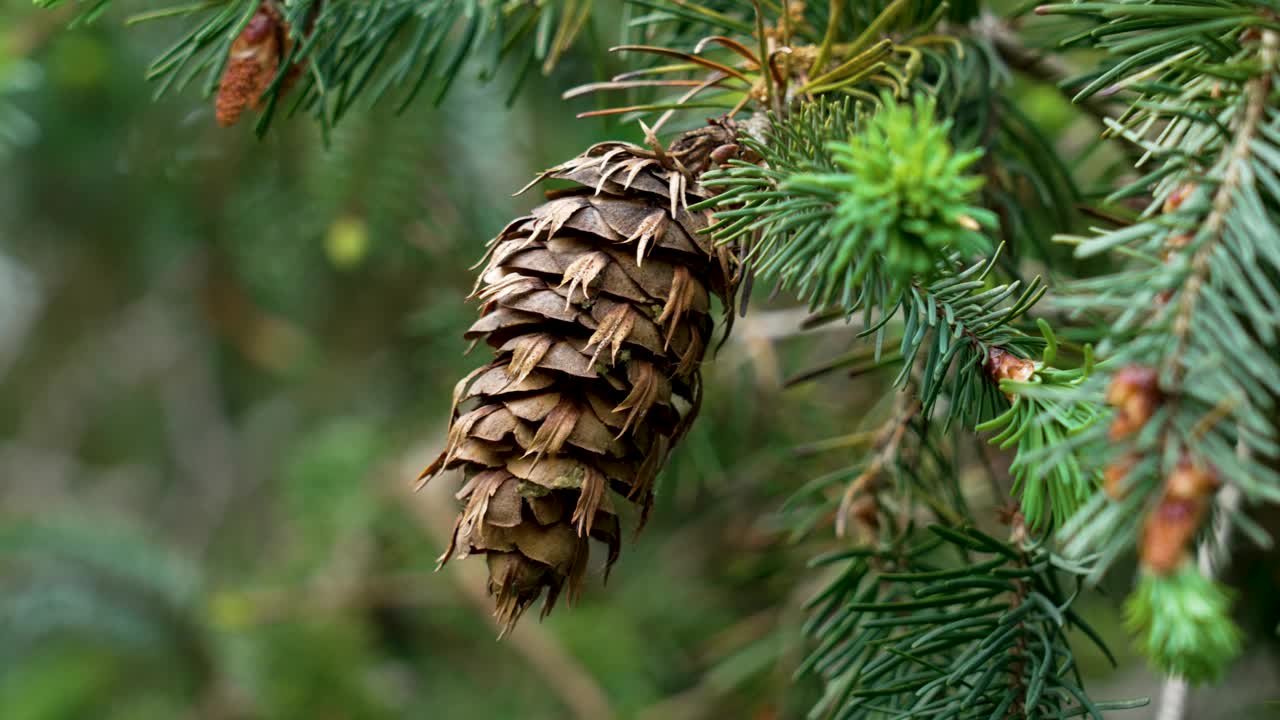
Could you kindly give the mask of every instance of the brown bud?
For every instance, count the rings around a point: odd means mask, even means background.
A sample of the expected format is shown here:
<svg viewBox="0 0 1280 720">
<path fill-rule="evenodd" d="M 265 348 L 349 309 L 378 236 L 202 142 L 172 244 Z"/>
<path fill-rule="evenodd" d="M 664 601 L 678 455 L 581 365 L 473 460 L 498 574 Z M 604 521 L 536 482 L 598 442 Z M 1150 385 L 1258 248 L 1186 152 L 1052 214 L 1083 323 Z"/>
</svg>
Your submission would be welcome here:
<svg viewBox="0 0 1280 720">
<path fill-rule="evenodd" d="M 1220 484 L 1215 473 L 1202 467 L 1185 455 L 1166 479 L 1163 493 L 1158 504 L 1148 517 L 1143 529 L 1140 557 L 1147 568 L 1159 574 L 1167 574 L 1175 570 L 1187 555 L 1191 542 L 1208 512 L 1212 497 Z"/>
<path fill-rule="evenodd" d="M 1018 503 L 1014 502 L 994 508 L 999 522 L 1009 528 L 1009 536 L 1010 542 L 1016 545 L 1020 545 L 1026 541 L 1028 536 L 1025 517 Z"/>
<path fill-rule="evenodd" d="M 1124 482 L 1136 464 L 1138 459 L 1137 455 L 1130 453 L 1113 460 L 1104 470 L 1103 491 L 1113 500 L 1120 501 L 1128 495 L 1128 490 L 1124 486 Z"/>
<path fill-rule="evenodd" d="M 1158 386 L 1158 372 L 1152 368 L 1134 365 L 1122 369 L 1116 373 L 1106 393 L 1106 402 L 1118 409 L 1108 434 L 1111 440 L 1118 440 L 1128 436 L 1142 428 L 1151 417 L 1162 400 L 1162 396 Z"/>
<path fill-rule="evenodd" d="M 1198 189 L 1198 185 L 1192 182 L 1188 182 L 1176 187 L 1165 199 L 1162 207 L 1163 213 L 1171 213 L 1177 211 L 1186 200 Z"/>
<path fill-rule="evenodd" d="M 1166 494 L 1145 521 L 1139 552 L 1143 564 L 1149 569 L 1160 575 L 1166 575 L 1177 569 L 1187 555 L 1189 546 L 1207 511 L 1208 503 L 1205 499 L 1196 500 L 1175 498 Z"/>
<path fill-rule="evenodd" d="M 986 369 L 989 376 L 998 385 L 1001 380 L 1007 379 L 1022 382 L 1030 380 L 1035 371 L 1035 364 L 1033 360 L 1020 358 L 1001 348 L 993 346 L 989 349 L 986 365 Z M 1012 394 L 1006 393 L 1007 397 L 1012 400 Z"/>
<path fill-rule="evenodd" d="M 859 537 L 867 541 L 874 540 L 880 527 L 880 505 L 874 494 L 867 493 L 861 496 L 850 505 L 849 512 L 854 521 Z"/>
</svg>

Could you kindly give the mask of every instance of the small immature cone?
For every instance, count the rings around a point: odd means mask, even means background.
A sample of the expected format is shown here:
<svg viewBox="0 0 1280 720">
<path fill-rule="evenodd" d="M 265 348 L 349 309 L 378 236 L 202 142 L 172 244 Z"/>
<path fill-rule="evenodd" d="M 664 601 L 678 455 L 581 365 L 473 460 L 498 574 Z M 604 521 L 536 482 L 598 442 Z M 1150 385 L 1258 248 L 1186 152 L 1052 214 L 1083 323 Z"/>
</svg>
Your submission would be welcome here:
<svg viewBox="0 0 1280 720">
<path fill-rule="evenodd" d="M 1197 466 L 1185 456 L 1166 480 L 1164 491 L 1158 503 L 1147 518 L 1144 526 L 1139 553 L 1144 566 L 1159 575 L 1166 575 L 1176 570 L 1187 556 L 1191 542 L 1208 512 L 1213 494 L 1220 483 L 1213 473 Z"/>
<path fill-rule="evenodd" d="M 288 28 L 283 19 L 272 6 L 264 1 L 237 38 L 233 41 L 215 102 L 216 120 L 220 126 L 227 127 L 236 124 L 246 108 L 260 109 L 262 96 L 274 80 L 283 56 L 289 52 Z"/>
<path fill-rule="evenodd" d="M 705 232 L 709 215 L 686 208 L 709 195 L 696 182 L 696 172 L 710 164 L 710 151 L 734 139 L 730 126 L 714 125 L 688 133 L 662 152 L 614 142 L 601 144 L 539 177 L 569 180 L 579 187 L 549 192 L 547 202 L 510 224 L 491 242 L 476 294 L 482 302 L 481 316 L 464 337 L 488 343 L 495 357 L 457 384 L 446 449 L 423 473 L 424 480 L 447 468 L 462 468 L 466 481 L 457 497 L 465 503 L 442 561 L 473 553 L 486 555 L 498 620 L 508 628 L 545 590 L 544 615 L 567 587 L 571 601 L 581 589 L 591 538 L 609 547 L 607 568 L 620 554 L 621 532 L 614 496 L 639 505 L 642 520 L 651 505 L 653 482 L 669 451 L 692 422 L 701 401 L 700 363 L 712 333 L 711 295 L 732 306 L 734 262 L 726 249 L 715 247 Z"/>
<path fill-rule="evenodd" d="M 1106 403 L 1118 408 L 1109 431 L 1109 438 L 1115 442 L 1140 430 L 1152 416 L 1162 400 L 1162 395 L 1158 386 L 1158 374 L 1155 369 L 1143 366 L 1127 366 L 1116 373 L 1106 393 Z"/>
</svg>

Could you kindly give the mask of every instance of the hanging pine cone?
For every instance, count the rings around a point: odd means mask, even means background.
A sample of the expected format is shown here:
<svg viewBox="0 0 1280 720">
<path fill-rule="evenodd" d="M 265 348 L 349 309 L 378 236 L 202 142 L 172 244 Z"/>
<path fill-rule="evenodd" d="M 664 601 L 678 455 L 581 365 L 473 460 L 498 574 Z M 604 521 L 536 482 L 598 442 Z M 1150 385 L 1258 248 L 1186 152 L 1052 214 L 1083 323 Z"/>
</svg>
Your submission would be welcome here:
<svg viewBox="0 0 1280 720">
<path fill-rule="evenodd" d="M 509 628 L 546 589 L 544 616 L 567 586 L 571 601 L 580 591 L 592 537 L 608 546 L 607 570 L 620 554 L 620 522 L 610 490 L 639 507 L 641 526 L 651 505 L 654 477 L 698 411 L 702 393 L 699 368 L 712 332 L 711 294 L 731 308 L 736 272 L 733 257 L 700 232 L 709 224 L 706 213 L 688 211 L 688 206 L 711 195 L 695 182 L 714 151 L 732 142 L 734 134 L 728 123 L 717 123 L 683 135 L 666 151 L 613 142 L 601 144 L 538 177 L 573 181 L 581 187 L 548 193 L 548 201 L 506 227 L 490 244 L 475 296 L 482 300 L 481 317 L 464 336 L 491 345 L 495 358 L 457 384 L 446 450 L 423 472 L 422 483 L 444 469 L 462 467 L 466 482 L 457 497 L 465 503 L 442 563 L 455 554 L 485 553 L 499 622 Z"/>
</svg>

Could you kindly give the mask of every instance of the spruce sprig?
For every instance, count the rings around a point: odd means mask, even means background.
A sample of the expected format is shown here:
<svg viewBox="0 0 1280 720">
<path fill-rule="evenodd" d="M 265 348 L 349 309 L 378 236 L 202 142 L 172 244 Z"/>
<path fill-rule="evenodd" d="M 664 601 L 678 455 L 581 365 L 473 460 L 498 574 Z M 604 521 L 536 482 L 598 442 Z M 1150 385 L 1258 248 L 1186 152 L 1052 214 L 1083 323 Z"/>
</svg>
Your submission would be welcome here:
<svg viewBox="0 0 1280 720">
<path fill-rule="evenodd" d="M 1060 526 L 1076 515 L 1097 489 L 1099 472 L 1086 466 L 1074 451 L 1083 436 L 1098 427 L 1104 415 L 1098 404 L 1082 398 L 1080 388 L 1093 370 L 1092 349 L 1086 346 L 1084 367 L 1064 371 L 1053 366 L 1057 353 L 1057 341 L 1046 322 L 1038 320 L 1046 341 L 1043 359 L 1026 367 L 1026 378 L 1002 378 L 998 386 L 1010 399 L 1010 405 L 1003 413 L 975 426 L 977 432 L 995 431 L 988 441 L 1004 449 L 1015 448 L 1015 456 L 1008 468 L 1016 480 L 1011 490 L 1019 499 L 1021 511 L 1029 528 L 1037 531 Z"/>
<path fill-rule="evenodd" d="M 1220 680 L 1228 664 L 1241 652 L 1242 634 L 1230 619 L 1231 593 L 1221 585 L 1203 576 L 1189 561 L 1175 574 L 1168 576 L 1144 574 L 1125 604 L 1125 626 L 1138 637 L 1139 646 L 1157 671 L 1171 673 L 1197 684 Z"/>
<path fill-rule="evenodd" d="M 1109 125 L 1110 132 L 1139 148 L 1142 177 L 1115 192 L 1111 199 L 1151 198 L 1137 220 L 1085 237 L 1063 236 L 1082 258 L 1110 253 L 1122 262 L 1113 272 L 1071 284 L 1055 303 L 1089 324 L 1088 335 L 1111 367 L 1083 385 L 1096 404 L 1126 366 L 1153 372 L 1158 400 L 1135 429 L 1114 428 L 1108 439 L 1097 429 L 1076 448 L 1080 458 L 1115 475 L 1114 488 L 1087 503 L 1060 531 L 1067 556 L 1092 564 L 1090 578 L 1096 580 L 1124 551 L 1137 545 L 1144 564 L 1156 557 L 1129 603 L 1130 626 L 1143 634 L 1145 651 L 1158 669 L 1199 683 L 1219 677 L 1238 650 L 1223 597 L 1184 558 L 1195 550 L 1194 532 L 1211 513 L 1213 489 L 1192 492 L 1174 482 L 1190 472 L 1252 502 L 1280 502 L 1280 428 L 1276 427 L 1274 384 L 1280 340 L 1280 263 L 1273 238 L 1280 187 L 1280 119 L 1272 108 L 1280 40 L 1257 5 L 1192 3 L 1173 5 L 1078 4 L 1049 6 L 1044 12 L 1090 15 L 1097 24 L 1080 37 L 1113 54 L 1081 92 L 1082 97 L 1104 90 L 1133 99 L 1130 110 Z M 1241 507 L 1223 507 L 1221 521 L 1264 544 L 1272 541 Z M 1179 553 L 1185 562 L 1170 570 Z"/>
<path fill-rule="evenodd" d="M 736 161 L 729 168 L 705 173 L 702 183 L 723 193 L 700 206 L 717 208 L 717 222 L 708 230 L 719 243 L 741 242 L 744 258 L 763 279 L 774 279 L 817 309 L 838 306 L 849 312 L 894 304 L 915 278 L 928 279 L 938 261 L 950 251 L 971 258 L 992 250 L 981 230 L 995 226 L 995 214 L 970 202 L 983 180 L 965 172 L 979 158 L 979 152 L 953 152 L 948 137 L 950 121 L 936 121 L 934 102 L 919 94 L 912 103 L 900 105 L 885 94 L 873 113 L 847 102 L 818 104 L 790 118 L 774 118 L 764 140 L 747 137 L 743 141 L 765 159 L 763 165 Z"/>
<path fill-rule="evenodd" d="M 1092 638 L 1098 637 L 1071 607 L 1074 594 L 1063 589 L 1045 550 L 1026 550 L 968 527 L 935 526 L 897 538 L 891 547 L 841 550 L 814 561 L 814 565 L 837 567 L 831 582 L 809 602 L 811 615 L 804 628 L 817 645 L 798 672 L 819 674 L 825 681 L 824 696 L 809 716 L 815 718 L 949 717 L 956 718 L 1086 716 L 1101 720 L 1102 711 L 1142 705 L 1144 701 L 1095 702 L 1083 692 L 1066 631 L 1076 627 Z"/>
</svg>

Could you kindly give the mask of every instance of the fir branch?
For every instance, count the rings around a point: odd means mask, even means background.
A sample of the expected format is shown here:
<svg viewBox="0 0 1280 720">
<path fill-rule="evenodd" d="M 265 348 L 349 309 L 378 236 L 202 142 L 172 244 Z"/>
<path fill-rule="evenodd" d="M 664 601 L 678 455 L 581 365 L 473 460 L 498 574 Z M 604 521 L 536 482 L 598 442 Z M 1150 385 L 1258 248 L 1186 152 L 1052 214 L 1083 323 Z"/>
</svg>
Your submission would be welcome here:
<svg viewBox="0 0 1280 720">
<path fill-rule="evenodd" d="M 961 718 L 1069 716 L 1084 715 L 1101 720 L 1103 710 L 1138 706 L 1145 702 L 1094 703 L 1081 690 L 1066 629 L 1085 626 L 1070 608 L 1071 598 L 1062 591 L 1044 550 L 1024 550 L 969 528 L 930 527 L 929 531 L 898 536 L 890 547 L 841 550 L 814 562 L 819 566 L 836 565 L 839 569 L 828 586 L 810 602 L 811 616 L 804 629 L 819 643 L 798 672 L 818 674 L 825 682 L 823 698 L 809 716 L 855 718 L 939 716 Z"/>
<path fill-rule="evenodd" d="M 131 16 L 128 23 L 183 20 L 187 23 L 176 43 L 152 62 L 147 78 L 158 83 L 156 95 L 183 88 L 202 76 L 201 90 L 207 98 L 220 87 L 233 43 L 261 5 L 279 16 L 291 41 L 270 70 L 270 81 L 258 102 L 265 110 L 256 130 L 264 133 L 278 108 L 289 114 L 305 110 L 326 128 L 341 120 L 362 99 L 391 99 L 401 112 L 427 90 L 434 104 L 443 100 L 470 59 L 479 58 L 485 62 L 479 80 L 496 78 L 500 65 L 513 58 L 518 65 L 512 94 L 534 65 L 549 73 L 588 23 L 592 0 L 543 0 L 515 3 L 504 0 L 357 0 L 212 0 L 166 7 Z M 76 0 L 81 9 L 74 24 L 98 20 L 111 5 L 110 0 Z M 45 7 L 61 5 L 65 0 L 38 0 Z M 296 75 L 297 88 L 290 88 Z"/>
<path fill-rule="evenodd" d="M 1274 361 L 1280 329 L 1280 257 L 1259 230 L 1275 225 L 1280 118 L 1266 106 L 1274 84 L 1280 37 L 1273 29 L 1240 32 L 1256 18 L 1251 7 L 1192 5 L 1105 8 L 1096 37 L 1122 59 L 1092 80 L 1082 97 L 1105 87 L 1141 93 L 1132 108 L 1109 129 L 1143 149 L 1138 165 L 1155 164 L 1157 169 L 1112 196 L 1116 199 L 1152 193 L 1155 200 L 1135 223 L 1088 238 L 1069 238 L 1080 256 L 1119 251 L 1131 258 L 1129 265 L 1105 277 L 1076 282 L 1058 304 L 1096 322 L 1095 338 L 1113 368 L 1081 388 L 1093 403 L 1106 400 L 1118 409 L 1108 429 L 1096 426 L 1081 434 L 1075 449 L 1095 466 L 1105 462 L 1107 491 L 1091 501 L 1061 529 L 1067 556 L 1094 564 L 1088 576 L 1095 581 L 1121 552 L 1137 543 L 1144 576 L 1128 607 L 1129 623 L 1138 632 L 1153 663 L 1163 671 L 1200 683 L 1218 677 L 1239 649 L 1228 613 L 1228 594 L 1192 567 L 1188 558 L 1219 482 L 1251 501 L 1280 501 L 1280 476 L 1268 464 L 1280 451 L 1271 384 L 1280 368 Z M 1192 19 L 1149 36 L 1121 34 L 1175 17 Z M 1049 7 L 1052 12 L 1094 12 L 1103 6 Z M 1230 508 L 1233 520 L 1246 521 L 1240 509 Z"/>
<path fill-rule="evenodd" d="M 621 114 L 632 119 L 657 110 L 665 110 L 653 128 L 661 127 L 680 109 L 695 107 L 723 107 L 731 118 L 748 106 L 784 117 L 826 96 L 856 98 L 873 104 L 885 87 L 897 98 L 905 98 L 926 75 L 945 76 L 953 52 L 961 46 L 956 38 L 934 32 L 947 6 L 937 0 L 915 3 L 893 0 L 886 2 L 793 5 L 725 0 L 720 3 L 693 3 L 682 0 L 632 0 L 637 4 L 655 9 L 653 13 L 634 20 L 632 24 L 662 39 L 654 42 L 620 45 L 612 50 L 679 61 L 623 73 L 608 81 L 568 91 L 566 98 L 588 91 L 635 90 L 634 79 L 644 76 L 656 87 L 684 88 L 692 77 L 701 81 L 691 90 L 661 98 L 655 103 L 628 103 L 579 115 Z M 835 34 L 854 39 L 848 42 L 834 42 Z"/>
<path fill-rule="evenodd" d="M 806 445 L 804 451 L 831 450 L 869 445 L 869 453 L 847 468 L 814 481 L 797 495 L 810 496 L 836 482 L 847 482 L 835 513 L 837 534 L 844 535 L 851 519 L 867 524 L 876 511 L 866 504 L 885 490 L 909 517 L 914 497 L 947 523 L 960 523 L 965 516 L 946 507 L 964 508 L 963 489 L 944 483 L 954 472 L 952 454 L 932 447 L 939 428 L 944 435 L 953 421 L 978 431 L 1001 430 L 990 442 L 1019 448 L 1011 469 L 1022 511 L 1033 530 L 1046 528 L 1050 514 L 1060 523 L 1076 511 L 1096 486 L 1096 471 L 1086 470 L 1069 451 L 1071 437 L 1094 425 L 1101 416 L 1095 406 L 1075 402 L 1077 387 L 1088 377 L 1089 369 L 1062 372 L 1047 365 L 1056 358 L 1056 341 L 1042 322 L 1046 341 L 1026 335 L 1013 325 L 1044 292 L 1036 281 L 1020 293 L 1018 282 L 988 288 L 985 279 L 997 260 L 993 258 L 930 284 L 914 283 L 899 305 L 860 334 L 877 334 L 876 346 L 868 352 L 853 353 L 820 369 L 823 373 L 840 367 L 855 375 L 901 364 L 894 386 L 899 387 L 893 416 L 878 430 Z M 902 455 L 902 428 L 912 426 L 917 452 Z M 896 338 L 897 350 L 884 357 L 880 351 L 886 335 Z M 913 467 L 925 454 L 937 460 L 929 468 Z M 938 427 L 931 426 L 939 401 L 946 399 Z M 1036 362 L 1027 358 L 1043 346 L 1045 360 Z M 891 486 L 885 477 L 900 480 Z M 801 523 L 807 531 L 815 523 Z"/>
<path fill-rule="evenodd" d="M 1055 342 L 1047 325 L 1041 321 L 1048 342 L 1043 360 L 1039 362 L 1022 361 L 1021 377 L 1006 374 L 998 379 L 1000 388 L 1011 400 L 1009 410 L 975 427 L 978 432 L 997 431 L 988 441 L 1002 448 L 1016 448 L 1016 455 L 1009 469 L 1016 479 L 1012 491 L 1018 497 L 1027 525 L 1033 530 L 1045 530 L 1051 523 L 1058 528 L 1078 512 L 1098 486 L 1098 472 L 1085 466 L 1072 450 L 1077 436 L 1097 424 L 1104 415 L 1098 405 L 1079 399 L 1079 387 L 1087 380 L 1092 368 L 1087 360 L 1084 368 L 1064 371 L 1051 367 Z"/>
<path fill-rule="evenodd" d="M 1076 312 L 1110 320 L 1098 336 L 1102 352 L 1114 358 L 1113 367 L 1134 363 L 1159 367 L 1160 390 L 1168 400 L 1144 431 L 1098 454 L 1116 467 L 1125 453 L 1160 460 L 1134 464 L 1125 471 L 1124 501 L 1098 504 L 1070 526 L 1069 552 L 1091 552 L 1103 544 L 1098 573 L 1134 537 L 1147 500 L 1159 488 L 1150 475 L 1171 473 L 1184 452 L 1189 452 L 1254 499 L 1280 499 L 1280 476 L 1256 458 L 1274 456 L 1277 429 L 1268 417 L 1273 401 L 1265 386 L 1276 365 L 1266 360 L 1275 342 L 1280 296 L 1268 276 L 1280 268 L 1280 257 L 1264 249 L 1248 229 L 1272 222 L 1266 203 L 1275 196 L 1274 172 L 1268 163 L 1278 120 L 1264 108 L 1275 61 L 1274 36 L 1263 32 L 1260 71 L 1242 85 L 1236 104 L 1203 97 L 1222 119 L 1197 123 L 1175 118 L 1150 151 L 1175 171 L 1160 181 L 1155 208 L 1164 212 L 1090 239 L 1076 239 L 1079 254 L 1092 254 L 1121 247 L 1141 261 L 1110 276 L 1076 283 L 1054 302 Z M 1216 150 L 1219 158 L 1208 173 L 1197 172 L 1184 161 L 1188 149 L 1166 154 L 1163 148 L 1186 142 L 1195 137 L 1200 155 Z M 1106 373 L 1088 388 L 1094 402 L 1101 402 Z M 1099 427 L 1088 437 L 1100 451 L 1106 441 Z M 1205 186 L 1217 186 L 1211 200 L 1205 200 Z M 1235 447 L 1242 442 L 1250 452 L 1238 457 Z M 1222 129 L 1235 125 L 1228 143 Z M 1238 55 L 1227 62 L 1242 63 Z"/>
<path fill-rule="evenodd" d="M 957 419 L 970 428 L 1004 410 L 1006 403 L 997 386 L 999 380 L 987 374 L 987 358 L 994 352 L 1008 353 L 1015 358 L 1026 358 L 1043 346 L 1045 341 L 1023 333 L 1016 325 L 1046 291 L 1038 277 L 1024 287 L 1020 281 L 995 285 L 990 284 L 989 277 L 999 257 L 998 253 L 989 260 L 965 266 L 954 256 L 938 266 L 938 279 L 931 281 L 913 280 L 894 303 L 882 309 L 877 320 L 871 312 L 859 337 L 873 336 L 874 352 L 853 354 L 824 368 L 823 372 L 839 368 L 857 374 L 890 364 L 902 366 L 893 385 L 903 388 L 912 377 L 918 378 L 918 391 L 924 417 L 930 418 L 940 398 L 947 397 L 945 425 Z M 897 338 L 898 349 L 891 357 L 882 352 L 887 338 Z M 818 317 L 825 322 L 845 315 L 841 309 Z M 822 373 L 816 372 L 801 377 L 808 380 Z"/>
<path fill-rule="evenodd" d="M 934 123 L 934 104 L 918 95 L 913 106 L 901 107 L 885 94 L 878 111 L 870 115 L 851 103 L 820 103 L 790 118 L 773 117 L 764 139 L 743 136 L 742 143 L 763 159 L 759 164 L 736 160 L 723 170 L 713 170 L 702 176 L 703 185 L 723 192 L 696 207 L 716 209 L 716 222 L 707 230 L 717 242 L 743 245 L 743 258 L 765 279 L 777 279 L 784 289 L 793 289 L 815 309 L 839 305 L 849 313 L 859 309 L 884 308 L 900 299 L 912 277 L 927 277 L 937 262 L 952 250 L 969 258 L 991 248 L 979 230 L 994 225 L 994 215 L 967 202 L 982 180 L 964 172 L 979 157 L 975 152 L 952 153 L 947 137 L 949 122 Z"/>
</svg>

